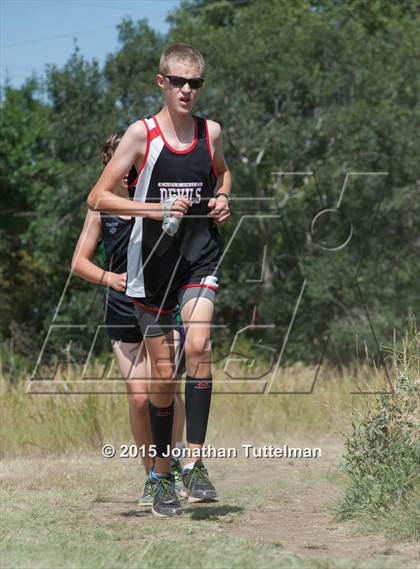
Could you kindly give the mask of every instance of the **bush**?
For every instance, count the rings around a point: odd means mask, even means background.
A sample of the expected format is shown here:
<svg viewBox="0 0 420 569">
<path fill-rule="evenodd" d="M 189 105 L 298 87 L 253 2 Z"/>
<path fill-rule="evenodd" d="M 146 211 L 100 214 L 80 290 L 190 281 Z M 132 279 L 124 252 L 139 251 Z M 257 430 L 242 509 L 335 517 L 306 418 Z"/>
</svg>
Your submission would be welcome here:
<svg viewBox="0 0 420 569">
<path fill-rule="evenodd" d="M 418 520 L 414 521 L 415 503 L 415 496 L 419 491 L 419 465 L 420 457 L 417 391 L 420 380 L 420 334 L 412 320 L 403 342 L 402 350 L 393 349 L 393 369 L 392 373 L 394 393 L 378 394 L 372 406 L 363 412 L 354 412 L 352 431 L 345 443 L 344 468 L 347 475 L 347 486 L 344 498 L 339 506 L 341 517 L 349 518 L 359 513 L 365 513 L 388 518 L 389 522 L 399 519 L 399 533 L 412 536 L 418 534 Z"/>
</svg>

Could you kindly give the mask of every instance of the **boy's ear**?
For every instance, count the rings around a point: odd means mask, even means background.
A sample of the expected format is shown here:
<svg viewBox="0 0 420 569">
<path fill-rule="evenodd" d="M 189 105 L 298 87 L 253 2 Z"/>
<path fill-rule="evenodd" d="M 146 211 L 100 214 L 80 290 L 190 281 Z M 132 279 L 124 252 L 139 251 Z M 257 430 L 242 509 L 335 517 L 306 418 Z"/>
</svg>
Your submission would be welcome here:
<svg viewBox="0 0 420 569">
<path fill-rule="evenodd" d="M 165 84 L 165 80 L 164 78 L 161 74 L 157 74 L 156 77 L 156 81 L 159 87 L 163 88 Z"/>
</svg>

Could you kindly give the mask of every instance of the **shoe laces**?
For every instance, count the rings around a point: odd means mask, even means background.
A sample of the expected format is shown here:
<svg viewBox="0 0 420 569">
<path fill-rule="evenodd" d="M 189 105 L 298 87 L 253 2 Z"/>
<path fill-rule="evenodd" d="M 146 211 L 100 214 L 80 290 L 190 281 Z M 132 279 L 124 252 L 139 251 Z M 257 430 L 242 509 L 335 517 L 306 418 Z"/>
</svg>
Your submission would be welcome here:
<svg viewBox="0 0 420 569">
<path fill-rule="evenodd" d="M 149 479 L 147 480 L 146 480 L 144 488 L 144 495 L 149 495 L 153 494 L 153 490 L 155 485 L 155 483 Z"/>
<path fill-rule="evenodd" d="M 161 478 L 156 482 L 157 486 L 157 487 L 156 491 L 164 496 L 172 496 L 173 494 L 173 486 L 172 482 L 170 478 Z"/>
<path fill-rule="evenodd" d="M 200 464 L 201 465 L 195 466 L 193 467 L 190 472 L 190 479 L 194 478 L 199 480 L 208 481 L 208 473 L 204 465 Z"/>
</svg>

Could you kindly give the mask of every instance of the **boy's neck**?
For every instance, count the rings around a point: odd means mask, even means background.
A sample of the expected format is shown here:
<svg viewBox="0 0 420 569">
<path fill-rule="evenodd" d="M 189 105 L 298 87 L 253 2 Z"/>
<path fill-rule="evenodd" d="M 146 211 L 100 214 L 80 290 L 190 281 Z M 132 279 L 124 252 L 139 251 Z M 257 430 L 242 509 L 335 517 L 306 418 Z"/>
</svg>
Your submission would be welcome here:
<svg viewBox="0 0 420 569">
<path fill-rule="evenodd" d="M 166 104 L 158 114 L 156 115 L 158 120 L 176 131 L 181 131 L 190 128 L 191 124 L 193 120 L 191 112 L 186 114 L 182 113 L 182 114 L 168 108 Z"/>
</svg>

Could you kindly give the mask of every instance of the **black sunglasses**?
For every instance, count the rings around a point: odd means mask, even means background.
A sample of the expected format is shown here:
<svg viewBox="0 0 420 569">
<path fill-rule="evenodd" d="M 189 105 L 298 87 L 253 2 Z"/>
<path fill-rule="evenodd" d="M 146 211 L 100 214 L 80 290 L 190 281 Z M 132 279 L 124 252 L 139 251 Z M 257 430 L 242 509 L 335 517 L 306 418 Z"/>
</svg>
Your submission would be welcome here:
<svg viewBox="0 0 420 569">
<path fill-rule="evenodd" d="M 178 88 L 182 88 L 187 82 L 191 89 L 195 90 L 201 88 L 204 82 L 204 78 L 190 78 L 190 79 L 178 76 L 169 75 L 165 75 L 171 85 Z"/>
</svg>

